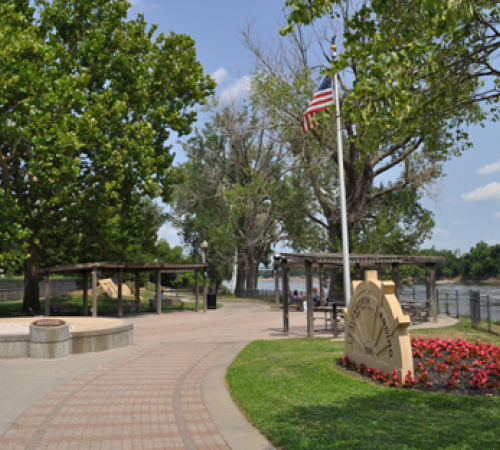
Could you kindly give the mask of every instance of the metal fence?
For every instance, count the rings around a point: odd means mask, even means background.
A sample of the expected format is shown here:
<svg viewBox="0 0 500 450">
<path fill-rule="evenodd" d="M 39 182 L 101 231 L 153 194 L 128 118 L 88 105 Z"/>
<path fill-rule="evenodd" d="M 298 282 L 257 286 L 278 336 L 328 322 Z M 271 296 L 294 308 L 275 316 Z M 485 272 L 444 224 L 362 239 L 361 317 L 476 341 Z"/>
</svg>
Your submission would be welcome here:
<svg viewBox="0 0 500 450">
<path fill-rule="evenodd" d="M 476 328 L 483 328 L 490 332 L 500 334 L 500 298 L 493 297 L 489 295 L 481 295 L 479 291 L 471 291 L 470 296 L 470 309 L 471 325 Z"/>
<path fill-rule="evenodd" d="M 24 279 L 0 279 L 0 302 L 20 300 L 24 297 Z M 75 291 L 78 290 L 83 290 L 83 279 L 73 278 L 68 278 L 64 279 L 54 279 L 50 281 L 50 295 L 53 296 Z M 40 297 L 45 297 L 45 281 L 39 281 Z M 87 288 L 91 289 L 91 279 Z"/>
</svg>

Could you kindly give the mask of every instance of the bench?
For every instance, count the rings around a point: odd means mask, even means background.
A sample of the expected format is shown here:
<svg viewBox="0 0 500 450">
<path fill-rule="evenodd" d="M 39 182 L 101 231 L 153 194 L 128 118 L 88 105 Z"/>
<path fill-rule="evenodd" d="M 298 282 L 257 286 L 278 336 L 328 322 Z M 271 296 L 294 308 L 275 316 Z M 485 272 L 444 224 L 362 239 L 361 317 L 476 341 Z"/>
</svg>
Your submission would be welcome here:
<svg viewBox="0 0 500 450">
<path fill-rule="evenodd" d="M 77 312 L 77 309 L 71 304 L 53 304 L 55 305 L 50 305 L 51 313 L 52 314 L 72 314 Z"/>
<path fill-rule="evenodd" d="M 184 301 L 180 300 L 181 299 L 169 298 L 163 298 L 165 299 L 161 299 L 161 303 L 162 307 L 165 306 L 180 306 L 182 310 L 183 308 L 184 310 Z M 150 310 L 155 311 L 157 307 L 157 301 L 156 297 L 154 298 L 149 300 L 150 308 Z"/>
</svg>

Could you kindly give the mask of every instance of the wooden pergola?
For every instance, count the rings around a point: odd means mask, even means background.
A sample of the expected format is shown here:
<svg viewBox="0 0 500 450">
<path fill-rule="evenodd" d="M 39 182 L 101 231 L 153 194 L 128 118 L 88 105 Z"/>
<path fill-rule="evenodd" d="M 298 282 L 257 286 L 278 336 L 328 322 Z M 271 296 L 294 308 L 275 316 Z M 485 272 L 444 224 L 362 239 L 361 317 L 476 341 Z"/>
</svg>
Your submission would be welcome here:
<svg viewBox="0 0 500 450">
<path fill-rule="evenodd" d="M 199 294 L 198 271 L 202 269 L 203 277 L 203 312 L 207 311 L 207 276 L 206 269 L 209 265 L 205 263 L 164 264 L 162 263 L 120 263 L 98 262 L 96 263 L 88 263 L 69 266 L 50 267 L 38 270 L 38 273 L 45 274 L 46 279 L 45 283 L 45 303 L 44 316 L 50 316 L 50 274 L 56 274 L 83 273 L 83 312 L 86 317 L 88 314 L 88 278 L 91 273 L 92 279 L 92 317 L 97 317 L 98 313 L 97 296 L 97 274 L 98 270 L 109 273 L 116 273 L 118 277 L 118 288 L 117 311 L 119 317 L 123 317 L 123 298 L 122 293 L 123 277 L 123 273 L 135 273 L 135 304 L 138 311 L 140 300 L 140 290 L 139 275 L 143 272 L 156 272 L 156 298 L 160 300 L 161 294 L 161 273 L 178 273 L 195 272 L 196 286 L 196 311 L 199 311 Z M 157 314 L 161 314 L 162 302 L 157 300 Z"/>
<path fill-rule="evenodd" d="M 279 311 L 279 277 L 278 268 L 282 267 L 283 313 L 283 332 L 289 332 L 289 269 L 294 268 L 306 268 L 307 314 L 307 337 L 314 337 L 312 288 L 313 268 L 317 268 L 319 273 L 320 299 L 323 305 L 324 298 L 323 279 L 323 269 L 330 267 L 343 267 L 343 253 L 283 253 L 274 256 L 275 292 L 276 311 Z M 400 301 L 400 288 L 399 265 L 425 265 L 426 276 L 427 298 L 430 303 L 429 312 L 436 323 L 438 309 L 437 300 L 435 270 L 435 264 L 444 262 L 445 258 L 438 256 L 383 255 L 379 254 L 359 254 L 351 253 L 349 257 L 350 266 L 355 268 L 355 280 L 361 280 L 361 267 L 378 269 L 378 278 L 382 280 L 382 266 L 392 266 L 392 279 L 395 285 L 395 295 Z"/>
</svg>

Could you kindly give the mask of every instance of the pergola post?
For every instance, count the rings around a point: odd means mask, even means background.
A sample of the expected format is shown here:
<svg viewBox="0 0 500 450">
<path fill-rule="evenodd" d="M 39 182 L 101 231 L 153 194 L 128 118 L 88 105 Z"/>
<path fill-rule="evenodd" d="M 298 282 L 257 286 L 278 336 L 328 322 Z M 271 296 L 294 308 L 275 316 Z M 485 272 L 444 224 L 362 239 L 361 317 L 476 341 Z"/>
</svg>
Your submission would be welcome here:
<svg viewBox="0 0 500 450">
<path fill-rule="evenodd" d="M 283 302 L 283 331 L 288 333 L 289 329 L 289 302 L 288 283 L 288 279 L 287 260 L 283 258 L 281 262 L 282 272 L 282 280 Z"/>
<path fill-rule="evenodd" d="M 361 280 L 361 270 L 360 265 L 361 264 L 357 263 L 355 265 L 355 274 L 356 280 Z"/>
<path fill-rule="evenodd" d="M 399 267 L 399 263 L 392 263 L 392 279 L 395 285 L 395 295 L 397 298 L 399 302 L 400 300 L 400 286 Z"/>
<path fill-rule="evenodd" d="M 322 307 L 325 303 L 324 297 L 323 276 L 323 264 L 318 264 L 318 272 L 320 288 L 320 305 L 322 305 Z"/>
<path fill-rule="evenodd" d="M 137 314 L 140 310 L 140 274 L 137 270 L 134 274 L 135 276 L 135 310 Z"/>
<path fill-rule="evenodd" d="M 98 310 L 97 303 L 97 266 L 93 266 L 92 269 L 92 317 L 97 317 L 97 308 Z"/>
<path fill-rule="evenodd" d="M 381 264 L 377 264 L 378 278 L 378 280 L 382 280 L 382 266 Z"/>
<path fill-rule="evenodd" d="M 432 296 L 431 281 L 430 264 L 426 262 L 425 267 L 426 289 L 426 298 L 428 310 L 428 313 L 429 317 L 432 316 Z"/>
<path fill-rule="evenodd" d="M 436 277 L 435 264 L 430 264 L 430 285 L 431 289 L 432 307 L 433 321 L 435 324 L 438 320 L 438 303 L 436 287 Z"/>
<path fill-rule="evenodd" d="M 280 313 L 280 280 L 278 272 L 278 266 L 274 266 L 274 303 L 276 307 L 276 311 Z"/>
<path fill-rule="evenodd" d="M 157 268 L 156 275 L 156 289 L 157 309 L 157 314 L 161 316 L 162 309 L 161 288 L 161 270 Z"/>
<path fill-rule="evenodd" d="M 196 308 L 196 312 L 199 312 L 199 273 L 198 269 L 195 269 L 195 292 L 196 304 L 195 302 Z"/>
<path fill-rule="evenodd" d="M 123 300 L 122 291 L 123 273 L 123 269 L 119 269 L 118 272 L 118 290 L 117 309 L 117 313 L 119 318 L 123 318 Z"/>
<path fill-rule="evenodd" d="M 306 277 L 307 304 L 307 337 L 310 338 L 314 337 L 313 312 L 312 286 L 313 285 L 312 274 L 312 263 L 309 259 L 305 261 Z"/>
<path fill-rule="evenodd" d="M 203 312 L 206 313 L 207 311 L 207 277 L 206 266 L 203 271 Z"/>
<path fill-rule="evenodd" d="M 44 315 L 46 316 L 50 316 L 50 271 L 46 269 L 45 273 L 46 277 L 45 278 L 45 294 L 44 311 Z"/>
<path fill-rule="evenodd" d="M 84 271 L 83 274 L 83 315 L 86 316 L 88 315 L 88 271 Z"/>
</svg>

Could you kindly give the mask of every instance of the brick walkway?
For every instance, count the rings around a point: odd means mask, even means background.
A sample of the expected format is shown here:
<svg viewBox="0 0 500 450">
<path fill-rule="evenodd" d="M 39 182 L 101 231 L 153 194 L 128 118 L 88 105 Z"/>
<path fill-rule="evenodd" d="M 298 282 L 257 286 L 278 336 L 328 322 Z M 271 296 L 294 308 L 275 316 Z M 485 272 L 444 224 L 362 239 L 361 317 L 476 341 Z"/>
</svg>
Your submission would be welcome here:
<svg viewBox="0 0 500 450">
<path fill-rule="evenodd" d="M 1 363 L 1 375 L 11 392 L 0 392 L 0 401 L 14 406 L 18 397 L 20 416 L 0 411 L 0 424 L 4 423 L 4 435 L 0 429 L 0 450 L 122 450 L 173 449 L 201 450 L 246 449 L 253 450 L 274 448 L 244 418 L 231 401 L 226 389 L 222 386 L 225 370 L 218 371 L 219 387 L 217 397 L 214 402 L 215 384 L 210 387 L 212 401 L 208 412 L 203 390 L 205 375 L 220 366 L 220 361 L 225 359 L 227 365 L 244 345 L 254 339 L 273 339 L 287 337 L 281 331 L 281 315 L 261 304 L 244 304 L 238 303 L 204 314 L 190 311 L 157 315 L 149 314 L 126 318 L 134 323 L 135 345 L 131 348 L 112 352 L 73 356 L 65 360 L 38 361 L 34 360 L 7 360 Z M 50 379 L 58 378 L 67 367 L 68 375 L 48 388 L 43 383 Z M 48 395 L 35 397 L 33 391 L 33 381 Z M 79 374 L 70 376 L 69 369 L 74 365 Z M 82 368 L 82 358 L 87 358 L 88 369 Z M 224 435 L 216 426 L 217 419 Z M 232 430 L 227 427 L 228 417 L 231 424 Z M 24 375 L 35 371 L 36 376 Z M 31 394 L 24 394 L 29 387 Z M 21 373 L 27 379 L 21 380 Z"/>
<path fill-rule="evenodd" d="M 5 434 L 0 442 L 2 450 L 69 450 L 196 449 L 201 450 L 230 449 L 210 418 L 203 402 L 201 389 L 203 376 L 207 370 L 227 349 L 229 345 L 219 344 L 201 344 L 194 347 L 188 344 L 160 344 L 139 355 L 133 355 L 91 371 L 65 384 L 27 410 Z"/>
<path fill-rule="evenodd" d="M 261 304 L 230 303 L 219 309 L 206 314 L 187 311 L 158 315 L 150 314 L 129 318 L 134 324 L 135 345 L 127 349 L 86 355 L 76 355 L 64 360 L 0 360 L 0 450 L 128 450 L 169 449 L 206 450 L 212 449 L 251 450 L 273 450 L 272 445 L 249 424 L 232 402 L 224 383 L 225 368 L 247 342 L 257 339 L 276 339 L 306 335 L 306 314 L 290 313 L 291 332 L 282 333 L 282 315 Z"/>
</svg>

